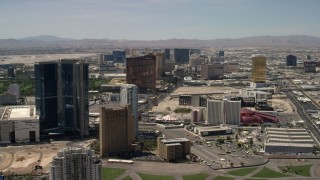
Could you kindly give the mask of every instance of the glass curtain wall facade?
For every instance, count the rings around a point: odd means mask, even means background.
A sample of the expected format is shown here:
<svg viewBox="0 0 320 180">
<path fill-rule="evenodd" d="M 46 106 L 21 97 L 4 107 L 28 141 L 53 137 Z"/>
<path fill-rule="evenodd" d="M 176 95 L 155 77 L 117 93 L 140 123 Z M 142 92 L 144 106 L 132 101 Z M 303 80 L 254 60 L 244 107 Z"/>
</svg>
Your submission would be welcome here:
<svg viewBox="0 0 320 180">
<path fill-rule="evenodd" d="M 261 55 L 256 55 L 252 56 L 252 81 L 255 83 L 264 83 L 266 80 L 266 57 Z"/>
<path fill-rule="evenodd" d="M 35 64 L 36 105 L 37 111 L 40 117 L 40 132 L 42 136 L 48 135 L 50 133 L 69 133 L 84 136 L 88 135 L 88 64 L 83 63 L 72 60 L 62 60 L 58 62 L 46 62 Z"/>
</svg>

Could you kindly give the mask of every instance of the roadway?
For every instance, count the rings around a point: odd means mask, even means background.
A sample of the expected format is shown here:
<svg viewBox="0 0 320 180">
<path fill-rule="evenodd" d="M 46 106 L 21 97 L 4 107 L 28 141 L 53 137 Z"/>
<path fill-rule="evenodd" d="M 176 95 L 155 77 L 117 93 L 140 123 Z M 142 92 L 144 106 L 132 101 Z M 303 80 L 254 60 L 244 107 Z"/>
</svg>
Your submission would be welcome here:
<svg viewBox="0 0 320 180">
<path fill-rule="evenodd" d="M 265 158 L 258 156 L 246 154 L 245 152 L 236 147 L 236 144 L 230 143 L 223 144 L 218 146 L 215 145 L 215 142 L 212 142 L 213 146 L 202 144 L 194 144 L 191 148 L 191 152 L 195 154 L 204 161 L 206 161 L 206 164 L 210 166 L 214 169 L 218 169 L 224 167 L 230 167 L 230 164 L 233 163 L 233 166 L 241 166 L 242 164 L 246 166 L 251 165 L 255 165 L 264 163 L 266 160 Z"/>
<path fill-rule="evenodd" d="M 291 101 L 293 103 L 297 110 L 298 115 L 305 121 L 307 127 L 314 136 L 319 144 L 320 138 L 320 130 L 316 123 L 312 120 L 310 118 L 307 114 L 306 111 L 308 109 L 304 109 L 303 107 L 297 99 L 293 96 L 291 92 L 284 92 Z"/>
<path fill-rule="evenodd" d="M 162 132 L 165 138 L 186 138 L 190 140 L 193 144 L 191 147 L 191 153 L 197 155 L 199 159 L 206 162 L 205 164 L 209 166 L 214 169 L 218 169 L 222 167 L 230 167 L 230 163 L 232 162 L 234 166 L 241 166 L 242 162 L 245 166 L 250 165 L 261 164 L 267 160 L 262 157 L 248 154 L 243 151 L 239 149 L 235 143 L 226 142 L 226 143 L 221 145 L 221 147 L 215 145 L 215 141 L 210 141 L 212 145 L 211 146 L 204 143 L 200 143 L 200 141 L 204 141 L 204 138 L 200 137 L 194 133 L 190 132 L 183 128 L 173 129 L 165 129 L 159 128 L 155 126 L 149 127 L 151 126 L 139 126 L 139 128 L 144 129 L 156 129 Z"/>
</svg>

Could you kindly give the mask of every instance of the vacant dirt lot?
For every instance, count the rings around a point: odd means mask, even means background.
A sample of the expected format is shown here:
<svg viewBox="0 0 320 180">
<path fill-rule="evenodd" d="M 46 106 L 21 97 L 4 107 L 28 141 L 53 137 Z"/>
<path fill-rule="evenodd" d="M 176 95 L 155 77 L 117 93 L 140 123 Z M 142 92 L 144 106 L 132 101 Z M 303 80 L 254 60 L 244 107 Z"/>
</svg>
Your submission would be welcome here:
<svg viewBox="0 0 320 180">
<path fill-rule="evenodd" d="M 90 140 L 86 141 L 77 141 L 73 142 L 67 141 L 55 141 L 51 143 L 41 143 L 33 145 L 22 145 L 12 146 L 0 147 L 0 170 L 5 174 L 11 173 L 13 172 L 18 174 L 22 174 L 31 173 L 35 166 L 38 165 L 42 166 L 43 170 L 42 173 L 49 173 L 50 165 L 53 157 L 57 155 L 57 152 L 65 148 L 72 147 L 86 147 L 92 141 Z"/>
<path fill-rule="evenodd" d="M 0 64 L 22 63 L 27 64 L 34 64 L 35 62 L 46 61 L 56 60 L 63 59 L 71 59 L 85 57 L 91 56 L 95 56 L 95 54 L 40 54 L 38 55 L 16 55 L 4 56 L 0 56 Z"/>
</svg>

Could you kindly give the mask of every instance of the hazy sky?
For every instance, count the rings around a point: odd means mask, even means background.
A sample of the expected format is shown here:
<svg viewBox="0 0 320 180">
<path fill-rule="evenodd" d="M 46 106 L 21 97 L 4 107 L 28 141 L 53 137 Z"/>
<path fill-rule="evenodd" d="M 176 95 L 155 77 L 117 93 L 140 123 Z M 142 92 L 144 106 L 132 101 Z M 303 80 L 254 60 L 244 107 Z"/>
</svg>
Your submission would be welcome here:
<svg viewBox="0 0 320 180">
<path fill-rule="evenodd" d="M 266 35 L 309 35 L 320 36 L 320 0 L 0 0 L 0 38 L 17 38 L 41 35 L 53 35 L 61 37 L 78 38 L 76 39 L 89 38 L 131 39 L 150 40 L 177 38 L 200 39 L 233 38 Z"/>
</svg>

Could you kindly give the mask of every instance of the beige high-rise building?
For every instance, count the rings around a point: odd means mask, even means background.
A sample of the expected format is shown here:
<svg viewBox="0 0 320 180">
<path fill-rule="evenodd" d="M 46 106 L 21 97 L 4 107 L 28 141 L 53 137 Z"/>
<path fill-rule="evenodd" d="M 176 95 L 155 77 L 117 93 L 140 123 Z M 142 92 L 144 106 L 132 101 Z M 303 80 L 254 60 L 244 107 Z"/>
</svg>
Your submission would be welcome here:
<svg viewBox="0 0 320 180">
<path fill-rule="evenodd" d="M 161 79 L 161 78 L 164 73 L 165 58 L 165 54 L 163 53 L 156 53 L 156 79 Z"/>
<path fill-rule="evenodd" d="M 110 153 L 130 150 L 133 143 L 135 139 L 135 132 L 134 117 L 131 110 L 132 109 L 129 105 L 128 106 L 115 109 L 106 109 L 105 107 L 101 107 L 100 112 L 100 124 L 99 131 L 100 153 L 100 157 L 104 157 Z"/>
<path fill-rule="evenodd" d="M 253 55 L 252 58 L 252 81 L 255 83 L 264 83 L 266 80 L 266 57 L 262 55 Z"/>
</svg>

